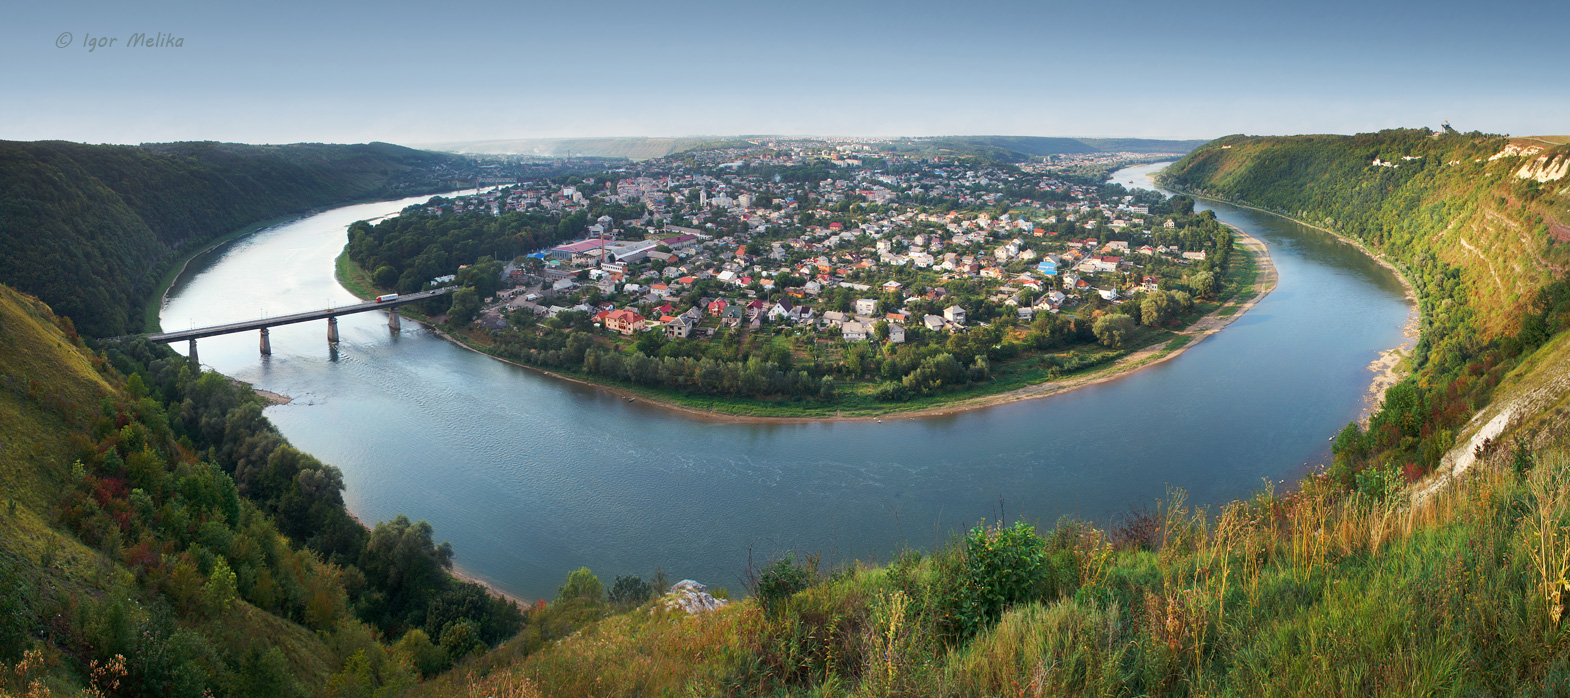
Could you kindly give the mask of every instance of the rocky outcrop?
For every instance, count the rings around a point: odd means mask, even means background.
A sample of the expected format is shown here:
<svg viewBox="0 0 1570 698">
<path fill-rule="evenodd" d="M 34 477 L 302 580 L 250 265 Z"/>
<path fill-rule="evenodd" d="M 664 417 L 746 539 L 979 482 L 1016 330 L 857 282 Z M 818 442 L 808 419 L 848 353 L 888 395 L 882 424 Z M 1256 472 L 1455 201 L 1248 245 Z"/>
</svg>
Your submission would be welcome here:
<svg viewBox="0 0 1570 698">
<path fill-rule="evenodd" d="M 690 615 L 719 609 L 729 603 L 727 600 L 716 598 L 708 593 L 706 586 L 693 580 L 683 580 L 673 585 L 663 600 L 665 607 L 672 610 L 681 610 Z"/>
<path fill-rule="evenodd" d="M 1570 155 L 1560 155 L 1556 156 L 1544 155 L 1523 165 L 1516 174 L 1517 178 L 1533 180 L 1544 183 L 1564 178 L 1570 171 Z"/>
</svg>

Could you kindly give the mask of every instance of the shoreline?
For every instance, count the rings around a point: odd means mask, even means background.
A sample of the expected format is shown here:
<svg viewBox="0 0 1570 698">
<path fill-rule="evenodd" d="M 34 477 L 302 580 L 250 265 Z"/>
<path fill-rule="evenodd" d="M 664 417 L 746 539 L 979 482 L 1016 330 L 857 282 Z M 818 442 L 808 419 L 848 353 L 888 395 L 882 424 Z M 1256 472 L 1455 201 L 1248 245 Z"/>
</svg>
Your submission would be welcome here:
<svg viewBox="0 0 1570 698">
<path fill-rule="evenodd" d="M 508 592 L 489 582 L 461 569 L 458 565 L 454 565 L 446 571 L 453 578 L 478 585 L 485 589 L 491 596 L 516 603 L 522 610 L 528 610 L 534 602 L 526 600 L 518 596 Z"/>
<path fill-rule="evenodd" d="M 1167 185 L 1158 185 L 1171 191 L 1201 199 L 1206 199 L 1278 217 L 1330 235 L 1344 243 L 1349 244 L 1376 263 L 1392 272 L 1403 287 L 1405 297 L 1412 306 L 1412 312 L 1408 320 L 1402 327 L 1402 341 L 1395 347 L 1384 351 L 1366 368 L 1374 374 L 1364 397 L 1364 405 L 1356 421 L 1363 429 L 1367 428 L 1373 416 L 1382 405 L 1385 391 L 1403 380 L 1410 371 L 1401 369 L 1405 360 L 1421 337 L 1422 317 L 1422 302 L 1403 269 L 1389 260 L 1382 253 L 1377 255 L 1359 240 L 1333 230 L 1286 215 L 1251 205 L 1223 198 L 1198 194 Z"/>
<path fill-rule="evenodd" d="M 726 423 L 792 424 L 823 422 L 879 421 L 904 418 L 917 419 L 945 416 L 1056 395 L 1114 380 L 1173 359 L 1217 333 L 1242 316 L 1277 286 L 1279 274 L 1264 243 L 1236 227 L 1228 225 L 1237 233 L 1240 246 L 1254 256 L 1259 267 L 1254 284 L 1254 293 L 1244 301 L 1226 303 L 1178 332 L 1178 336 L 1192 338 L 1181 347 L 1166 351 L 1164 343 L 1138 350 L 1107 366 L 1070 378 L 1031 385 L 1004 392 L 960 399 L 948 404 L 909 410 L 892 410 L 866 415 L 844 416 L 839 415 L 812 417 L 737 415 L 678 404 L 644 393 L 582 379 L 495 356 L 471 346 L 433 325 L 421 323 L 435 335 L 459 347 L 500 362 L 530 370 L 556 379 L 604 390 L 619 397 L 641 399 L 657 406 L 702 420 Z"/>
<path fill-rule="evenodd" d="M 386 201 L 397 201 L 407 197 L 398 197 L 390 199 L 370 198 L 357 199 L 286 214 L 269 219 L 253 222 L 220 237 L 204 247 L 186 254 L 178 269 L 160 279 L 157 300 L 149 298 L 143 308 L 144 320 L 153 320 L 152 324 L 145 331 L 161 331 L 159 316 L 168 299 L 169 294 L 195 258 L 218 247 L 268 229 L 295 222 L 322 213 L 342 207 Z M 464 191 L 468 189 L 438 191 L 430 195 L 435 196 Z"/>
</svg>

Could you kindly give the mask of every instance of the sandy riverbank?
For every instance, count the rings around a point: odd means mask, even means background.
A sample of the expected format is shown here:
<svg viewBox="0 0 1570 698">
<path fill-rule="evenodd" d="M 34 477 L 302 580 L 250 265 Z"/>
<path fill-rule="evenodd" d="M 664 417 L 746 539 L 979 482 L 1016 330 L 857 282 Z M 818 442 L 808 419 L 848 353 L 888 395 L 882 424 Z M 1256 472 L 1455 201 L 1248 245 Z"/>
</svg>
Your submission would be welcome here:
<svg viewBox="0 0 1570 698">
<path fill-rule="evenodd" d="M 448 570 L 449 574 L 460 580 L 476 584 L 486 589 L 488 593 L 494 597 L 512 601 L 525 610 L 532 606 L 534 602 L 509 593 L 486 581 L 462 570 L 456 566 Z"/>
<path fill-rule="evenodd" d="M 262 398 L 269 406 L 290 404 L 293 398 L 278 393 L 258 388 L 250 384 L 231 377 L 225 376 L 235 385 L 253 392 Z"/>
<path fill-rule="evenodd" d="M 1232 226 L 1240 246 L 1255 256 L 1258 267 L 1253 294 L 1245 301 L 1225 305 L 1193 323 L 1177 334 L 1191 338 L 1181 347 L 1168 351 L 1163 343 L 1134 352 L 1104 368 L 1057 381 L 1041 383 L 1005 392 L 962 399 L 942 405 L 905 411 L 896 409 L 871 415 L 806 417 L 781 417 L 734 415 L 677 404 L 640 393 L 577 378 L 494 356 L 474 348 L 434 327 L 428 327 L 436 335 L 458 346 L 493 359 L 559 379 L 597 388 L 625 398 L 638 399 L 700 419 L 733 423 L 796 423 L 830 421 L 881 421 L 885 419 L 922 418 L 948 415 L 1026 400 L 1046 397 L 1113 380 L 1175 358 L 1238 319 L 1277 286 L 1279 275 L 1263 242 Z"/>
</svg>

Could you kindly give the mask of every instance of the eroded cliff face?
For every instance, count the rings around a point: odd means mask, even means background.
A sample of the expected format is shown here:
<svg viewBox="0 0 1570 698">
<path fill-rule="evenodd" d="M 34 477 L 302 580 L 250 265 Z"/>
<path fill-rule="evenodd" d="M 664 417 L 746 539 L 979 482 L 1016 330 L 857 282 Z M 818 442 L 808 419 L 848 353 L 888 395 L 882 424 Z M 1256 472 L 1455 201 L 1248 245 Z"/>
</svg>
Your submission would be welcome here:
<svg viewBox="0 0 1570 698">
<path fill-rule="evenodd" d="M 1554 182 L 1564 179 L 1570 172 L 1570 153 L 1557 152 L 1541 155 L 1524 164 L 1516 174 L 1518 178 L 1531 180 L 1542 183 Z"/>
</svg>

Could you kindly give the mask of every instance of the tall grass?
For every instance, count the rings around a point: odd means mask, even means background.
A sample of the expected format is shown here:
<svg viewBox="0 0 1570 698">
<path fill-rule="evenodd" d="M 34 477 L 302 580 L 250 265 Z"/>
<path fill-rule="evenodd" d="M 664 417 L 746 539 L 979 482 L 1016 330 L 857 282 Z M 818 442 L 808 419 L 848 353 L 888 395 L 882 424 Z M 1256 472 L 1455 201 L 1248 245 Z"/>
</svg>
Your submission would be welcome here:
<svg viewBox="0 0 1570 698">
<path fill-rule="evenodd" d="M 1233 695 L 1273 696 L 1561 694 L 1570 688 L 1570 640 L 1563 623 L 1570 587 L 1570 458 L 1559 448 L 1543 453 L 1534 469 L 1518 474 L 1505 461 L 1487 463 L 1431 498 L 1348 494 L 1313 476 L 1293 493 L 1265 492 L 1212 513 L 1188 505 L 1181 491 L 1172 493 L 1155 511 L 1156 522 L 1139 536 L 1068 521 L 1041 535 L 1047 562 L 1033 590 L 972 636 L 948 633 L 955 594 L 965 593 L 967 541 L 997 541 L 993 527 L 928 555 L 909 553 L 889 567 L 852 566 L 791 597 L 779 612 L 767 616 L 750 600 L 694 618 L 649 606 L 609 618 L 510 664 L 496 681 L 527 679 L 547 695 L 1057 696 Z M 484 688 L 487 678 L 472 675 L 460 679 Z"/>
</svg>

